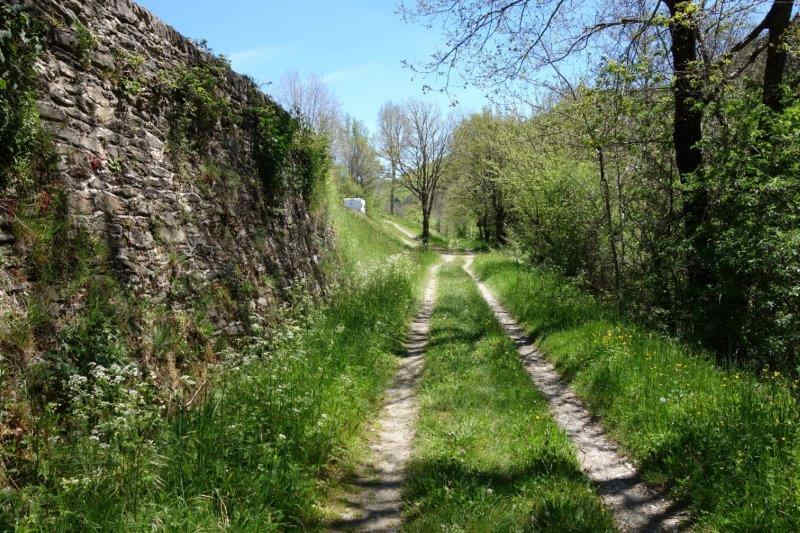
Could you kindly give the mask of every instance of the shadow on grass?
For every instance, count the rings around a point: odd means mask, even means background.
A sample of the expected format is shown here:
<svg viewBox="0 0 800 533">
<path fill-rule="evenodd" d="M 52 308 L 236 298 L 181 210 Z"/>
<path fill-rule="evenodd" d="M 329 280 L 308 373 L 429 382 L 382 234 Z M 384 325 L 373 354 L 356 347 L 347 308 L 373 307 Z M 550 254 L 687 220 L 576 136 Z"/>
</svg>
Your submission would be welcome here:
<svg viewBox="0 0 800 533">
<path fill-rule="evenodd" d="M 465 520 L 463 500 L 472 500 L 469 519 L 475 522 L 462 524 L 467 530 L 494 531 L 518 530 L 521 525 L 524 531 L 549 531 L 591 533 L 614 530 L 609 516 L 586 488 L 584 476 L 573 462 L 546 451 L 543 455 L 507 471 L 474 469 L 448 457 L 413 462 L 409 469 L 410 479 L 406 495 L 409 500 L 423 502 L 409 517 L 410 524 L 419 519 L 417 526 L 422 531 L 439 519 L 443 524 L 449 520 Z M 451 493 L 459 494 L 457 499 L 448 505 Z M 523 496 L 528 502 L 520 506 L 518 496 Z"/>
</svg>

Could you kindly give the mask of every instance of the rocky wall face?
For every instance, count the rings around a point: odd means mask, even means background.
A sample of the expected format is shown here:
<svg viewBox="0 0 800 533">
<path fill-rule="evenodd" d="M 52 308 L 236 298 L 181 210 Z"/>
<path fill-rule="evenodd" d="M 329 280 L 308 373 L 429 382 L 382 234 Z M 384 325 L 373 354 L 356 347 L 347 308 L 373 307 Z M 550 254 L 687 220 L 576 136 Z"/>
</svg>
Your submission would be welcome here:
<svg viewBox="0 0 800 533">
<path fill-rule="evenodd" d="M 37 68 L 43 84 L 39 112 L 59 155 L 59 174 L 67 197 L 69 217 L 108 245 L 115 270 L 131 290 L 158 300 L 168 295 L 177 279 L 187 276 L 202 283 L 226 276 L 238 276 L 255 288 L 255 306 L 267 306 L 274 302 L 271 286 L 287 286 L 299 278 L 320 287 L 319 254 L 326 240 L 324 227 L 312 218 L 302 198 L 289 198 L 276 206 L 264 197 L 253 162 L 250 134 L 240 118 L 249 106 L 275 105 L 251 82 L 129 0 L 26 0 L 48 26 L 47 47 Z M 212 101 L 224 108 L 220 116 L 199 116 L 193 129 L 176 109 L 189 104 L 176 101 L 175 82 L 182 74 L 204 65 L 218 74 Z"/>
</svg>

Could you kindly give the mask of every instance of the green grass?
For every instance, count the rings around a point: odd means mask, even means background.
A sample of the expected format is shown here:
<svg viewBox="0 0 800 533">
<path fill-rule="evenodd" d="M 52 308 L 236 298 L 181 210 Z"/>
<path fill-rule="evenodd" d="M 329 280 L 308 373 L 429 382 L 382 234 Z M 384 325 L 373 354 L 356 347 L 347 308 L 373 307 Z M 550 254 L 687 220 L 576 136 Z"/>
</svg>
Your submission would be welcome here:
<svg viewBox="0 0 800 533">
<path fill-rule="evenodd" d="M 475 252 L 480 251 L 485 251 L 489 249 L 488 244 L 476 238 L 464 237 L 453 237 L 448 240 L 448 245 L 449 249 L 459 251 L 471 251 Z"/>
<path fill-rule="evenodd" d="M 437 248 L 455 251 L 481 251 L 489 249 L 485 243 L 479 240 L 465 237 L 461 238 L 455 237 L 448 237 L 437 232 L 431 228 L 430 231 L 430 245 Z M 385 220 L 394 222 L 416 235 L 419 240 L 422 230 L 421 223 L 419 220 L 409 217 L 392 216 L 384 213 L 383 217 Z M 394 231 L 398 231 L 391 224 L 387 224 Z"/>
<path fill-rule="evenodd" d="M 219 353 L 220 365 L 207 376 L 184 377 L 199 393 L 191 407 L 168 412 L 159 407 L 157 392 L 138 372 L 136 364 L 96 368 L 88 380 L 68 383 L 67 405 L 54 405 L 46 414 L 59 424 L 44 425 L 53 432 L 29 435 L 35 474 L 21 485 L 0 489 L 0 531 L 217 531 L 275 531 L 319 528 L 329 478 L 352 461 L 352 447 L 366 420 L 373 418 L 381 395 L 395 368 L 395 356 L 406 330 L 408 318 L 417 307 L 420 284 L 432 254 L 400 254 L 401 244 L 376 230 L 371 222 L 332 206 L 340 256 L 329 264 L 332 282 L 327 303 L 298 297 L 279 330 L 255 335 L 240 346 Z M 3 474 L 14 474 L 15 464 L 3 462 Z"/>
<path fill-rule="evenodd" d="M 369 215 L 365 216 L 339 206 L 341 200 L 334 189 L 329 194 L 330 216 L 336 235 L 336 252 L 338 262 L 347 264 L 349 268 L 354 267 L 357 262 L 364 264 L 378 263 L 390 256 L 404 252 L 408 249 L 403 239 L 397 232 L 396 228 L 383 224 Z"/>
<path fill-rule="evenodd" d="M 690 504 L 699 531 L 800 531 L 800 412 L 796 398 L 797 384 L 775 375 L 757 377 L 742 371 L 719 369 L 708 356 L 685 345 L 623 321 L 610 310 L 560 277 L 516 263 L 500 254 L 480 256 L 475 262 L 476 273 L 487 281 L 507 307 L 522 322 L 592 410 L 603 417 L 606 426 L 638 463 L 646 479 L 670 486 L 673 496 Z"/>
<path fill-rule="evenodd" d="M 613 531 L 612 520 L 580 470 L 570 443 L 548 414 L 546 401 L 535 390 L 520 363 L 514 346 L 502 331 L 478 293 L 474 282 L 456 265 L 441 268 L 438 300 L 432 319 L 431 337 L 426 356 L 426 368 L 420 391 L 421 409 L 414 456 L 410 465 L 406 497 L 409 507 L 407 531 Z"/>
</svg>

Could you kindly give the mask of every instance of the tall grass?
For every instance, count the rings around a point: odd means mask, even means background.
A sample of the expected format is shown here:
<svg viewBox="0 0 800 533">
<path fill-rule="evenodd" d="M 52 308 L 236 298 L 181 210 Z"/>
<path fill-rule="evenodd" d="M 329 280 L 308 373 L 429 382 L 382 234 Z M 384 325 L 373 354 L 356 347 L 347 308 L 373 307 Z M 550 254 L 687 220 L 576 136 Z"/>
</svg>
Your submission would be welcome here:
<svg viewBox="0 0 800 533">
<path fill-rule="evenodd" d="M 340 248 L 329 265 L 331 281 L 327 303 L 300 296 L 277 331 L 261 332 L 218 355 L 220 363 L 206 376 L 181 377 L 198 393 L 171 413 L 136 364 L 93 365 L 89 376 L 76 377 L 67 383 L 68 405 L 53 405 L 49 412 L 51 433 L 35 435 L 34 475 L 21 486 L 12 485 L 0 492 L 0 530 L 37 531 L 204 531 L 226 529 L 241 531 L 271 531 L 314 528 L 321 516 L 317 504 L 324 496 L 326 471 L 338 461 L 347 461 L 349 444 L 377 407 L 377 401 L 394 369 L 394 357 L 417 299 L 418 287 L 430 255 L 401 255 L 399 243 L 376 232 L 362 217 L 331 207 Z M 4 473 L 15 466 L 4 464 Z"/>
<path fill-rule="evenodd" d="M 720 369 L 708 356 L 681 343 L 623 321 L 611 311 L 558 276 L 522 265 L 500 254 L 481 256 L 475 262 L 476 273 L 488 282 L 508 308 L 538 339 L 538 344 L 620 442 L 639 464 L 643 473 L 651 482 L 668 484 L 674 496 L 690 504 L 700 531 L 800 531 L 800 413 L 796 396 L 798 384 L 775 373 L 757 376 L 737 369 Z"/>
<path fill-rule="evenodd" d="M 569 441 L 549 415 L 546 401 L 533 387 L 519 360 L 514 346 L 501 329 L 470 278 L 458 266 L 447 266 L 441 269 L 438 302 L 432 318 L 431 337 L 426 356 L 426 368 L 420 392 L 421 410 L 414 458 L 410 466 L 406 498 L 410 509 L 407 531 L 529 531 L 594 532 L 613 531 L 612 519 L 581 472 Z"/>
</svg>

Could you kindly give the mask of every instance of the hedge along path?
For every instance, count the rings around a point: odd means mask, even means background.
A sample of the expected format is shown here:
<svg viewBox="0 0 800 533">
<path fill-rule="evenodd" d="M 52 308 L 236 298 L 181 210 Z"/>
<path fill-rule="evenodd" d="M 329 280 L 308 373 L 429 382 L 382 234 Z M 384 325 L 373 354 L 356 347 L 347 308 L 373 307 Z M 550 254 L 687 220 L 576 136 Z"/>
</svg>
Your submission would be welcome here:
<svg viewBox="0 0 800 533">
<path fill-rule="evenodd" d="M 597 488 L 600 496 L 613 513 L 618 528 L 623 531 L 639 532 L 680 531 L 688 529 L 689 516 L 674 503 L 644 482 L 633 465 L 621 452 L 619 448 L 606 434 L 602 426 L 585 407 L 568 385 L 562 381 L 557 371 L 543 356 L 514 319 L 501 305 L 487 286 L 478 280 L 471 267 L 474 256 L 470 255 L 465 258 L 464 269 L 476 283 L 482 296 L 492 310 L 508 336 L 515 342 L 524 367 L 537 387 L 548 400 L 553 417 L 564 430 L 577 449 L 578 459 L 582 469 Z"/>
<path fill-rule="evenodd" d="M 358 531 L 397 531 L 402 523 L 403 486 L 406 478 L 406 467 L 411 455 L 418 411 L 417 391 L 424 365 L 424 351 L 428 342 L 431 318 L 435 301 L 439 263 L 431 268 L 424 291 L 422 306 L 411 324 L 405 345 L 406 355 L 401 358 L 391 386 L 386 391 L 382 410 L 375 424 L 376 430 L 374 438 L 370 444 L 371 456 L 369 463 L 359 466 L 356 479 L 350 483 L 357 493 L 345 501 L 346 508 L 343 518 L 331 524 L 331 531 L 353 530 Z M 453 258 L 445 258 L 448 262 Z"/>
</svg>

